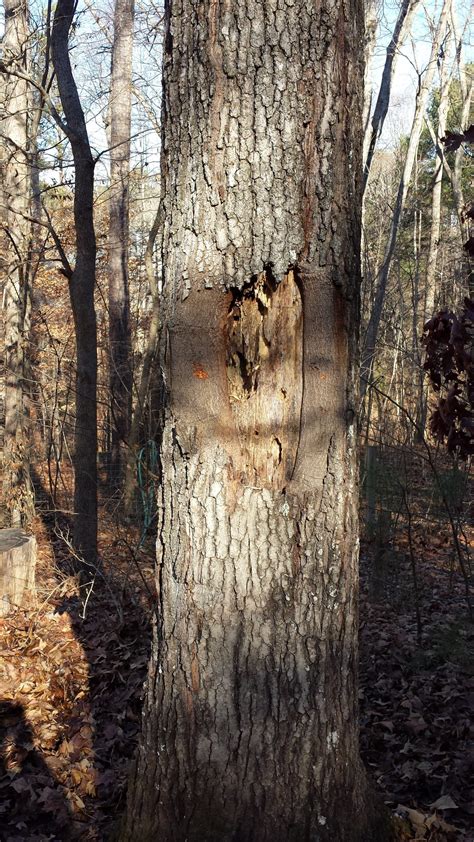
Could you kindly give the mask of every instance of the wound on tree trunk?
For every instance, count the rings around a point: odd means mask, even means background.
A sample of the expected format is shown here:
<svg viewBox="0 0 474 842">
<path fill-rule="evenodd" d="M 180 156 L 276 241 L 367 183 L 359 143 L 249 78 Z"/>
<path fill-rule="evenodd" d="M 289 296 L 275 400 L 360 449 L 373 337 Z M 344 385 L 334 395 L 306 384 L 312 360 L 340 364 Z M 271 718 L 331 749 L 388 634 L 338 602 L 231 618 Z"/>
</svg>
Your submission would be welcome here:
<svg viewBox="0 0 474 842">
<path fill-rule="evenodd" d="M 233 294 L 226 325 L 227 375 L 230 403 L 240 442 L 240 451 L 235 469 L 241 481 L 249 485 L 265 486 L 281 490 L 291 478 L 295 467 L 299 438 L 303 380 L 302 358 L 303 346 L 303 320 L 301 296 L 292 269 L 279 285 L 275 283 L 269 271 L 264 271 L 251 282 Z"/>
</svg>

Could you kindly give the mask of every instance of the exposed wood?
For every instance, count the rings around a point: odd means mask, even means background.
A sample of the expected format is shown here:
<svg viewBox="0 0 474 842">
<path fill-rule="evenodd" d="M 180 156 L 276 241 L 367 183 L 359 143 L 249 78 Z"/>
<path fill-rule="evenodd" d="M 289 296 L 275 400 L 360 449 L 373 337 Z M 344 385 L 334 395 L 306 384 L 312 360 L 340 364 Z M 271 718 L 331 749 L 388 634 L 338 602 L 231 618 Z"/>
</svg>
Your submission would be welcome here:
<svg viewBox="0 0 474 842">
<path fill-rule="evenodd" d="M 303 352 L 303 319 L 301 295 L 291 269 L 280 285 L 273 284 L 270 272 L 264 272 L 251 284 L 232 296 L 226 326 L 227 340 L 227 369 L 229 400 L 240 439 L 240 460 L 234 464 L 234 470 L 247 485 L 268 484 L 270 488 L 283 488 L 291 479 L 295 467 L 299 440 L 303 382 L 302 356 Z M 206 375 L 196 369 L 196 377 Z"/>
<path fill-rule="evenodd" d="M 10 610 L 25 603 L 34 592 L 36 557 L 36 538 L 17 528 L 0 529 L 0 617 L 6 616 Z"/>
</svg>

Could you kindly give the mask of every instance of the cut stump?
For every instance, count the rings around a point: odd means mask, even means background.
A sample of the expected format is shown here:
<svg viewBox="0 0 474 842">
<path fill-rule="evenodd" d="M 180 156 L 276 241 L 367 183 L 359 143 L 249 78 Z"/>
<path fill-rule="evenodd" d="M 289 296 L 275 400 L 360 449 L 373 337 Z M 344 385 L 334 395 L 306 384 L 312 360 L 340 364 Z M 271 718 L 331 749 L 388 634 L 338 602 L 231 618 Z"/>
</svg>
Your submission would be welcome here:
<svg viewBox="0 0 474 842">
<path fill-rule="evenodd" d="M 34 592 L 36 557 L 36 540 L 34 536 L 28 534 L 19 528 L 0 529 L 0 617 L 6 616 L 12 609 L 21 605 Z"/>
</svg>

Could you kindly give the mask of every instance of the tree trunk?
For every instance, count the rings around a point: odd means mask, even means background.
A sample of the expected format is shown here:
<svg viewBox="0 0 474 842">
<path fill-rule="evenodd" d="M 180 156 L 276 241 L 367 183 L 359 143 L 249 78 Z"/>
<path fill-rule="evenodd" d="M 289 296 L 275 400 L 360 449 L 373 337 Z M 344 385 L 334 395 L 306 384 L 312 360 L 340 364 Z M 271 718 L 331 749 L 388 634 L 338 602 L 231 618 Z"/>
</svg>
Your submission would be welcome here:
<svg viewBox="0 0 474 842">
<path fill-rule="evenodd" d="M 423 123 L 424 115 L 440 49 L 445 35 L 452 0 L 444 0 L 435 34 L 434 34 L 430 58 L 424 77 L 420 80 L 415 109 L 404 165 L 389 229 L 383 262 L 378 274 L 377 285 L 374 300 L 363 347 L 362 364 L 361 392 L 364 396 L 372 369 L 378 332 L 390 269 L 398 234 L 399 227 L 410 183 Z"/>
<path fill-rule="evenodd" d="M 110 392 L 112 423 L 112 449 L 110 469 L 110 476 L 113 483 L 120 486 L 124 464 L 124 445 L 128 441 L 130 425 L 132 381 L 130 312 L 128 266 L 129 236 L 129 185 L 132 70 L 134 0 L 116 0 L 115 4 L 109 113 L 110 121 L 110 149 L 109 252 L 109 335 L 110 357 Z"/>
<path fill-rule="evenodd" d="M 34 591 L 36 556 L 36 539 L 19 528 L 8 528 L 0 530 L 0 617 L 6 616 L 11 609 L 22 605 Z"/>
<path fill-rule="evenodd" d="M 171 0 L 166 13 L 163 116 L 164 280 L 162 359 L 168 388 L 158 512 L 158 620 L 145 702 L 142 740 L 130 785 L 127 815 L 120 835 L 123 840 L 283 841 L 390 839 L 375 823 L 358 754 L 357 701 L 357 491 L 355 407 L 361 189 L 362 9 L 358 0 L 323 0 L 318 8 L 305 0 L 196 4 L 191 0 Z"/>
<path fill-rule="evenodd" d="M 441 225 L 441 201 L 442 195 L 443 161 L 441 155 L 436 156 L 434 167 L 431 208 L 431 215 L 430 238 L 426 272 L 426 294 L 424 312 L 424 321 L 433 316 L 436 298 L 436 275 Z M 449 104 L 449 95 L 450 83 L 448 63 L 445 56 L 441 64 L 440 81 L 440 97 L 438 109 L 438 123 L 436 137 L 436 149 L 441 148 L 441 142 L 445 135 Z"/>
<path fill-rule="evenodd" d="M 76 345 L 76 412 L 74 465 L 75 477 L 74 500 L 74 545 L 77 552 L 87 563 L 95 563 L 97 551 L 97 333 L 94 300 L 96 245 L 93 216 L 94 180 L 94 162 L 90 148 L 85 121 L 69 59 L 69 31 L 73 20 L 75 5 L 74 0 L 58 0 L 54 17 L 51 42 L 53 62 L 66 123 L 64 127 L 72 148 L 75 174 L 74 215 L 76 242 L 76 264 L 69 280 L 70 297 L 75 327 Z"/>
<path fill-rule="evenodd" d="M 458 33 L 458 25 L 455 7 L 453 3 L 452 14 L 452 22 L 456 47 L 456 54 L 462 98 L 462 106 L 460 122 L 461 130 L 466 130 L 470 123 L 470 118 L 473 86 L 472 73 L 468 74 L 463 59 L 463 33 Z M 461 144 L 455 154 L 454 167 L 452 173 L 452 183 L 458 214 L 463 244 L 467 242 L 469 235 L 469 218 L 467 217 L 462 186 L 462 165 L 464 154 L 463 144 Z M 464 251 L 467 271 L 468 293 L 470 297 L 474 299 L 474 262 L 469 252 Z"/>
<path fill-rule="evenodd" d="M 156 369 L 160 321 L 159 294 L 153 261 L 153 254 L 157 235 L 163 224 L 162 215 L 163 204 L 161 200 L 154 221 L 149 233 L 145 256 L 145 265 L 148 284 L 152 295 L 152 314 L 143 359 L 135 406 L 132 418 L 128 445 L 124 486 L 124 513 L 130 517 L 132 513 L 136 487 L 136 479 L 137 459 L 140 447 L 142 429 L 145 413 L 145 406 L 150 390 L 150 386 L 152 375 L 158 381 L 158 373 Z M 157 419 L 156 434 L 158 438 L 161 425 Z"/>
<path fill-rule="evenodd" d="M 362 122 L 364 134 L 363 158 L 364 162 L 366 158 L 365 146 L 366 148 L 366 139 L 370 134 L 370 120 L 373 97 L 372 72 L 371 64 L 377 40 L 378 22 L 379 4 L 378 0 L 366 0 L 365 7 L 365 31 L 364 54 L 365 71 L 364 74 L 364 105 L 363 109 Z"/>
<path fill-rule="evenodd" d="M 28 82 L 14 75 L 15 70 L 25 74 L 28 70 L 28 16 L 26 0 L 5 0 L 5 30 L 2 42 L 3 61 L 1 138 L 3 147 L 1 180 L 2 270 L 1 284 L 5 382 L 4 393 L 3 492 L 3 505 L 7 511 L 6 520 L 11 526 L 26 525 L 32 517 L 34 508 L 33 495 L 29 472 L 28 405 L 25 373 L 29 332 L 30 295 L 28 270 L 30 243 L 30 226 L 26 220 L 30 203 L 30 178 L 27 146 L 28 142 Z"/>
</svg>

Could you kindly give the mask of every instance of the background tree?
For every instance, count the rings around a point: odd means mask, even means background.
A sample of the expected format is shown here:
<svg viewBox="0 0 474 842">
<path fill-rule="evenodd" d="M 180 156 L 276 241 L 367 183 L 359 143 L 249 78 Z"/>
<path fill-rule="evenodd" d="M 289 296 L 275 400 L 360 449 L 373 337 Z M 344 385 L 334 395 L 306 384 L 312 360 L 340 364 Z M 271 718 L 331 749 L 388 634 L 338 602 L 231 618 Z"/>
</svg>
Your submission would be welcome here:
<svg viewBox="0 0 474 842">
<path fill-rule="evenodd" d="M 27 375 L 29 330 L 31 295 L 30 236 L 30 165 L 28 151 L 29 100 L 28 78 L 30 58 L 27 0 L 5 0 L 5 29 L 2 43 L 1 100 L 2 115 L 0 125 L 1 140 L 0 205 L 0 253 L 4 382 L 3 479 L 3 503 L 7 525 L 13 526 L 26 525 L 33 515 L 33 495 L 29 472 L 30 450 L 28 423 L 28 395 L 29 389 Z"/>
<path fill-rule="evenodd" d="M 76 252 L 75 267 L 69 271 L 69 287 L 76 339 L 76 373 L 75 388 L 76 410 L 74 445 L 74 548 L 87 563 L 94 563 L 97 555 L 97 331 L 94 301 L 95 280 L 96 244 L 93 213 L 95 163 L 91 152 L 85 120 L 71 66 L 69 51 L 69 34 L 73 20 L 75 8 L 74 0 L 59 0 L 55 11 L 51 36 L 52 55 L 65 121 L 62 126 L 71 145 L 74 162 L 74 215 Z"/>
<path fill-rule="evenodd" d="M 380 138 L 388 111 L 390 102 L 392 84 L 399 54 L 409 34 L 413 19 L 419 0 L 402 0 L 392 36 L 386 51 L 386 58 L 376 102 L 370 122 L 364 123 L 365 130 L 364 135 L 363 161 L 364 173 L 364 190 L 366 186 L 377 142 Z"/>
<path fill-rule="evenodd" d="M 444 42 L 453 0 L 444 0 L 433 37 L 429 61 L 424 75 L 420 77 L 416 100 L 415 111 L 409 137 L 404 163 L 393 210 L 382 263 L 377 274 L 377 281 L 373 304 L 364 339 L 362 357 L 362 375 L 361 390 L 364 395 L 372 368 L 383 305 L 392 260 L 395 248 L 401 218 L 409 188 L 423 124 L 424 114 L 441 47 Z"/>
<path fill-rule="evenodd" d="M 110 160 L 109 239 L 109 320 L 111 417 L 112 421 L 111 440 L 112 447 L 110 473 L 113 482 L 120 485 L 123 467 L 123 452 L 129 437 L 132 397 L 132 359 L 128 268 L 129 254 L 129 189 L 133 40 L 134 0 L 115 0 L 109 115 Z"/>
</svg>

